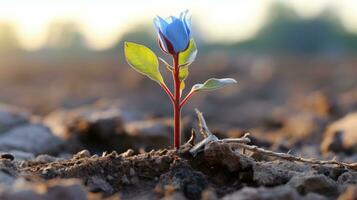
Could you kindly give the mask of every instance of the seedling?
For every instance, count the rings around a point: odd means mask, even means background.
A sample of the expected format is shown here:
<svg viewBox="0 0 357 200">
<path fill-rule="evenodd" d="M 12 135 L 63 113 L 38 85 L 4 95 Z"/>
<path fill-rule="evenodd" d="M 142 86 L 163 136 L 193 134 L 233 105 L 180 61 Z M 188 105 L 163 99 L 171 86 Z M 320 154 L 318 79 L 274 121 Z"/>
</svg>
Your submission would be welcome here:
<svg viewBox="0 0 357 200">
<path fill-rule="evenodd" d="M 182 94 L 185 87 L 185 80 L 189 73 L 189 67 L 195 59 L 197 54 L 197 50 L 195 41 L 191 36 L 191 18 L 187 16 L 188 11 L 186 11 L 181 13 L 179 17 L 171 16 L 165 19 L 158 16 L 154 18 L 154 23 L 158 36 L 158 42 L 162 51 L 172 57 L 172 65 L 163 59 L 157 57 L 153 51 L 142 45 L 131 42 L 124 42 L 124 48 L 125 56 L 128 63 L 137 71 L 142 74 L 147 76 L 151 79 L 159 84 L 169 97 L 173 106 L 174 116 L 174 148 L 180 148 L 180 127 L 181 109 L 194 94 L 200 91 L 208 91 L 218 89 L 231 84 L 236 83 L 236 79 L 228 78 L 219 79 L 215 78 L 211 78 L 203 83 L 193 85 L 190 91 L 183 98 Z M 159 70 L 159 58 L 172 74 L 174 86 L 173 88 L 173 92 L 167 87 Z"/>
</svg>

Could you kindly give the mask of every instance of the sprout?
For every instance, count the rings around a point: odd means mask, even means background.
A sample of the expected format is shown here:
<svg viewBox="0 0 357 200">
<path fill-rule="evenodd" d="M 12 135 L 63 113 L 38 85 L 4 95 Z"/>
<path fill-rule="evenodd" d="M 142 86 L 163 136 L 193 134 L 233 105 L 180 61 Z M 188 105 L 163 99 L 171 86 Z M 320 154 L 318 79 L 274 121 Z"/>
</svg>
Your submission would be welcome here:
<svg viewBox="0 0 357 200">
<path fill-rule="evenodd" d="M 124 51 L 127 62 L 137 71 L 155 81 L 160 85 L 167 94 L 172 102 L 174 113 L 174 148 L 180 148 L 180 127 L 181 109 L 190 98 L 194 94 L 200 91 L 206 91 L 218 89 L 226 86 L 230 84 L 236 83 L 236 80 L 229 78 L 218 79 L 216 78 L 212 78 L 201 84 L 195 84 L 190 91 L 185 97 L 182 97 L 182 93 L 185 87 L 185 80 L 189 73 L 189 66 L 195 59 L 197 55 L 197 50 L 195 41 L 191 36 L 191 18 L 187 18 L 188 11 L 186 11 L 181 13 L 179 17 L 171 16 L 165 20 L 159 16 L 154 19 L 154 24 L 158 34 L 159 45 L 163 52 L 170 55 L 172 58 L 172 65 L 163 59 L 156 56 L 155 53 L 145 46 L 130 42 L 125 42 L 124 47 Z M 173 94 L 166 85 L 162 76 L 159 70 L 159 59 L 164 63 L 166 67 L 173 75 L 174 89 Z"/>
</svg>

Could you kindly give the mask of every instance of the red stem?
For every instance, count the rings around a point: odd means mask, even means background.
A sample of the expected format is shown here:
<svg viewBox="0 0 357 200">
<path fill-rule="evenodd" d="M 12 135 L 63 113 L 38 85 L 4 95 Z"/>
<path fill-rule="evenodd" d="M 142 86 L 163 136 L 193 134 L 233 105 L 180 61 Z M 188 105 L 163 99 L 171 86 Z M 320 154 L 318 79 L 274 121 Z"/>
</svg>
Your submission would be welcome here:
<svg viewBox="0 0 357 200">
<path fill-rule="evenodd" d="M 173 104 L 174 110 L 174 146 L 177 150 L 180 146 L 180 119 L 181 115 L 180 96 L 180 89 L 179 70 L 179 54 L 174 54 L 173 57 L 173 62 L 174 68 L 173 72 L 174 84 L 174 106 Z"/>
</svg>

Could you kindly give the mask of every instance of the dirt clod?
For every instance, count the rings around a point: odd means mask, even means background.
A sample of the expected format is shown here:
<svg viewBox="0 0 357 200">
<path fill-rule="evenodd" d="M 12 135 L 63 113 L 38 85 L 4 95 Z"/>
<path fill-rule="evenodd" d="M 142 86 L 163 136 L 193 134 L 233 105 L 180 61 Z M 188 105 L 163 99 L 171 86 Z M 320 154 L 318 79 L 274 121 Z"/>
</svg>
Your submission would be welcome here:
<svg viewBox="0 0 357 200">
<path fill-rule="evenodd" d="M 311 192 L 317 193 L 322 195 L 331 196 L 335 196 L 338 194 L 338 190 L 336 182 L 326 176 L 322 175 L 297 175 L 299 176 L 295 176 L 288 182 L 288 186 L 289 185 L 296 189 L 300 194 L 305 195 Z"/>
<path fill-rule="evenodd" d="M 174 162 L 170 168 L 169 172 L 160 176 L 159 185 L 165 189 L 163 189 L 167 194 L 168 187 L 175 191 L 181 191 L 189 199 L 200 199 L 202 191 L 208 187 L 207 177 L 203 174 L 199 172 L 192 169 L 187 163 L 179 162 Z"/>
</svg>

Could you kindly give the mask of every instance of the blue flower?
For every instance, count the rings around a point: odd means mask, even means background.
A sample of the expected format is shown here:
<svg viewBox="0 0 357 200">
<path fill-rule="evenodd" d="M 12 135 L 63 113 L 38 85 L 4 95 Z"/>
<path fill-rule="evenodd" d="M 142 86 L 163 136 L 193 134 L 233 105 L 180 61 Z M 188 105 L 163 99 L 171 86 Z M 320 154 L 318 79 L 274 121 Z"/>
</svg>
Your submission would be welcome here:
<svg viewBox="0 0 357 200">
<path fill-rule="evenodd" d="M 164 52 L 172 54 L 176 54 L 185 50 L 186 50 L 189 44 L 191 36 L 191 18 L 187 18 L 188 11 L 186 10 L 180 14 L 179 18 L 172 16 L 169 17 L 165 20 L 158 16 L 154 18 L 154 24 L 156 28 L 158 34 L 160 47 Z"/>
</svg>

